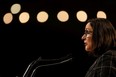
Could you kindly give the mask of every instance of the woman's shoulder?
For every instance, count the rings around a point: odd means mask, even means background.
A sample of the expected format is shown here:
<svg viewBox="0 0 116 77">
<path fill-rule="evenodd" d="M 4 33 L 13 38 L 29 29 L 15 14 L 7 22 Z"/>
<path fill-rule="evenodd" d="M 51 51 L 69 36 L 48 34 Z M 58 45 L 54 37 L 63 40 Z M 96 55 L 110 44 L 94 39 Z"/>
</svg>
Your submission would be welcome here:
<svg viewBox="0 0 116 77">
<path fill-rule="evenodd" d="M 112 49 L 109 50 L 105 53 L 100 56 L 97 60 L 98 65 L 99 64 L 103 64 L 107 66 L 108 65 L 110 65 L 110 63 L 115 63 L 116 61 L 116 50 Z"/>
<path fill-rule="evenodd" d="M 98 65 L 107 65 L 105 66 L 110 65 L 110 63 L 115 63 L 116 61 L 116 50 L 112 49 L 110 50 L 107 51 L 107 52 L 103 54 L 99 57 L 98 57 L 96 61 Z"/>
<path fill-rule="evenodd" d="M 116 54 L 116 49 L 111 49 L 109 50 L 101 56 L 112 56 L 113 57 L 114 56 L 115 58 Z"/>
</svg>

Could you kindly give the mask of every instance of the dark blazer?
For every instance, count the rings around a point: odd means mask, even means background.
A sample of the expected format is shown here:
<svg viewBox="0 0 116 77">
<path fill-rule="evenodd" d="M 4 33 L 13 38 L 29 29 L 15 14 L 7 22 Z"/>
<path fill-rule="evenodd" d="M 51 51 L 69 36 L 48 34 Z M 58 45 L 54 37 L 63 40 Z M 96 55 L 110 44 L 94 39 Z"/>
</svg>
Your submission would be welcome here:
<svg viewBox="0 0 116 77">
<path fill-rule="evenodd" d="M 93 64 L 89 69 L 88 72 L 87 72 L 85 77 L 116 77 L 116 50 L 109 50 L 106 52 L 98 58 L 96 60 Z"/>
</svg>

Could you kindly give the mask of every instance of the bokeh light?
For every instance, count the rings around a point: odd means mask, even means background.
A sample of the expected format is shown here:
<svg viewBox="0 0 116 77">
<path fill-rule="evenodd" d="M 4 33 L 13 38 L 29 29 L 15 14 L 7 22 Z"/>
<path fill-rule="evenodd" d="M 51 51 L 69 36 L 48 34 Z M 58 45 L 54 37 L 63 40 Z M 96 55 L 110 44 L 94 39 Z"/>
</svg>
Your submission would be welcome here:
<svg viewBox="0 0 116 77">
<path fill-rule="evenodd" d="M 87 13 L 85 11 L 81 10 L 77 12 L 76 15 L 77 19 L 81 22 L 85 22 L 87 19 Z"/>
<path fill-rule="evenodd" d="M 47 21 L 48 19 L 48 13 L 44 11 L 42 11 L 37 14 L 37 18 L 38 22 L 41 22 L 42 23 Z"/>
<path fill-rule="evenodd" d="M 6 24 L 10 24 L 11 23 L 13 19 L 13 15 L 10 13 L 6 13 L 3 17 L 3 22 Z"/>
<path fill-rule="evenodd" d="M 106 13 L 103 11 L 98 11 L 97 14 L 97 18 L 107 18 Z"/>
<path fill-rule="evenodd" d="M 19 15 L 19 20 L 21 23 L 25 23 L 28 22 L 28 21 L 30 17 L 28 12 L 24 12 Z"/>
<path fill-rule="evenodd" d="M 65 11 L 60 11 L 57 15 L 58 20 L 62 22 L 64 22 L 68 21 L 69 17 L 68 13 Z"/>
<path fill-rule="evenodd" d="M 11 7 L 11 9 L 10 9 L 12 14 L 16 14 L 20 12 L 21 8 L 21 5 L 17 3 L 15 5 L 14 3 Z"/>
</svg>

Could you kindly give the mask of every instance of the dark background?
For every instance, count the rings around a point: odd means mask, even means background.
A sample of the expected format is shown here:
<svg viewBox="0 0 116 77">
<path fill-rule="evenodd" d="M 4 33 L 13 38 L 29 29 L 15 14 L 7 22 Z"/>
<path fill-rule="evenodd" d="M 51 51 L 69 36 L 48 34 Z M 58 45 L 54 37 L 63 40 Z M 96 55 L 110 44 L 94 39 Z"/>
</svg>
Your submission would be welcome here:
<svg viewBox="0 0 116 77">
<path fill-rule="evenodd" d="M 101 10 L 105 12 L 107 16 L 107 19 L 109 19 L 115 27 L 116 21 L 115 22 L 116 14 L 115 16 L 116 12 L 115 6 L 116 7 L 114 0 L 29 0 L 0 0 L 0 51 L 0 77 L 17 77 L 15 76 L 21 77 L 26 69 L 29 63 L 41 56 L 42 58 L 46 59 L 50 59 L 59 58 L 67 55 L 72 53 L 73 55 L 73 65 L 69 66 L 71 68 L 69 69 L 72 76 L 81 77 L 83 77 L 90 66 L 93 63 L 94 59 L 92 56 L 90 56 L 85 52 L 83 43 L 81 39 L 81 37 L 84 31 L 84 27 L 86 23 L 87 22 L 82 22 L 78 21 L 76 17 L 76 13 L 80 10 L 83 10 L 87 12 L 88 18 L 95 18 L 97 13 L 97 11 Z M 5 13 L 10 12 L 10 6 L 16 3 L 17 3 L 21 4 L 22 9 L 21 10 L 18 14 L 13 15 L 13 21 L 9 24 L 7 24 L 7 25 L 3 23 L 3 17 Z M 40 23 L 36 20 L 36 16 L 39 11 L 40 11 L 42 10 L 46 11 L 49 15 L 49 17 L 48 21 L 44 23 Z M 69 16 L 70 16 L 68 21 L 66 22 L 61 22 L 57 20 L 56 16 L 57 14 L 60 10 L 64 10 L 68 12 Z M 30 15 L 30 19 L 27 23 L 23 24 L 19 23 L 18 17 L 22 11 L 23 13 L 24 11 L 28 12 Z M 65 74 L 65 72 L 67 70 L 63 70 Z"/>
</svg>

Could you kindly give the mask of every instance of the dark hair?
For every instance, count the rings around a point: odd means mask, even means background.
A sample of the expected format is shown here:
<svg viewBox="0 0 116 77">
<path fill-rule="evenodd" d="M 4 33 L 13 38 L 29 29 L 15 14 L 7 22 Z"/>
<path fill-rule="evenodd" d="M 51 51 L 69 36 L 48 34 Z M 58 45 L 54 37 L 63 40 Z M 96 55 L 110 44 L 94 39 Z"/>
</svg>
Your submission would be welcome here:
<svg viewBox="0 0 116 77">
<path fill-rule="evenodd" d="M 94 19 L 90 19 L 86 22 L 90 23 L 90 24 L 93 29 L 93 38 L 92 36 L 93 42 L 93 46 L 94 50 L 95 51 L 91 52 L 98 56 L 102 54 L 108 50 L 116 47 L 116 32 L 114 27 L 110 21 L 104 18 L 92 18 Z"/>
</svg>

